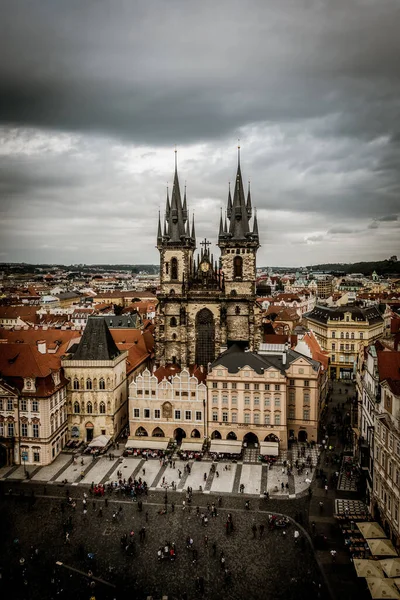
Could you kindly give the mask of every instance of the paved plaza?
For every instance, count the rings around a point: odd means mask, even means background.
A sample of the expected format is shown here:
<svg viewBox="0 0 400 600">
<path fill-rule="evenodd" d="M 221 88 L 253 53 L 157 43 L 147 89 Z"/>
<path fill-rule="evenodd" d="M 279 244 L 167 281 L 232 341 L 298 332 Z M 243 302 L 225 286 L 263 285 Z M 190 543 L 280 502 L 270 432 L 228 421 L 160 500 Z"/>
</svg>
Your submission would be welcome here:
<svg viewBox="0 0 400 600">
<path fill-rule="evenodd" d="M 61 453 L 51 465 L 37 468 L 31 466 L 27 468 L 31 481 L 40 482 L 49 485 L 56 485 L 66 480 L 71 485 L 87 486 L 92 484 L 105 483 L 117 480 L 117 471 L 122 471 L 122 478 L 127 479 L 141 476 L 147 483 L 150 489 L 172 488 L 173 482 L 178 492 L 185 491 L 189 485 L 194 491 L 224 494 L 239 493 L 240 485 L 244 486 L 244 495 L 263 496 L 264 491 L 277 498 L 294 497 L 305 492 L 309 486 L 315 472 L 310 472 L 306 468 L 300 476 L 295 468 L 289 478 L 283 461 L 295 462 L 298 457 L 300 463 L 305 459 L 300 457 L 301 446 L 305 447 L 305 456 L 310 455 L 312 464 L 317 466 L 319 451 L 315 448 L 308 448 L 304 445 L 294 444 L 290 451 L 283 452 L 275 465 L 271 468 L 259 462 L 240 461 L 236 463 L 223 461 L 212 464 L 211 460 L 193 461 L 182 461 L 176 458 L 174 467 L 163 467 L 158 459 L 145 459 L 122 456 L 122 450 L 114 451 L 114 457 L 111 461 L 108 455 L 102 456 L 94 460 L 89 456 L 76 455 L 75 462 L 72 454 Z M 26 477 L 24 466 L 0 469 L 0 480 L 25 481 Z M 185 473 L 184 466 L 190 464 L 191 474 Z"/>
<path fill-rule="evenodd" d="M 213 599 L 316 598 L 365 599 L 369 597 L 364 580 L 355 576 L 354 568 L 333 517 L 338 498 L 347 498 L 346 502 L 359 500 L 358 492 L 337 490 L 332 486 L 325 490 L 324 479 L 316 477 L 316 467 L 299 475 L 296 469 L 288 476 L 284 461 L 302 462 L 301 446 L 296 445 L 281 455 L 272 469 L 254 460 L 235 463 L 222 461 L 214 464 L 209 460 L 185 462 L 175 459 L 175 466 L 162 466 L 159 460 L 123 457 L 121 450 L 115 452 L 115 458 L 103 457 L 94 460 L 88 456 L 74 458 L 72 454 L 61 454 L 51 466 L 40 468 L 28 467 L 29 481 L 22 466 L 0 469 L 0 509 L 2 517 L 0 597 L 11 588 L 13 598 L 27 600 L 61 598 L 89 600 L 95 594 L 95 600 L 131 597 L 141 600 L 151 596 L 158 600 L 164 595 L 177 600 L 196 598 Z M 149 485 L 148 494 L 142 496 L 143 508 L 125 496 L 114 492 L 93 501 L 89 493 L 91 484 L 117 480 L 118 469 L 126 480 L 130 477 L 142 477 Z M 331 421 L 334 409 L 341 406 L 345 415 L 348 410 L 339 383 L 333 386 L 332 398 L 323 414 L 323 426 Z M 312 464 L 321 467 L 329 480 L 337 468 L 324 451 L 319 458 L 316 449 L 304 447 L 305 457 L 309 454 Z M 282 530 L 268 531 L 268 514 L 286 514 L 291 520 L 285 537 Z M 157 559 L 157 550 L 167 542 L 176 544 L 176 561 Z M 334 453 L 341 453 L 345 441 L 336 434 L 328 438 Z M 128 554 L 120 544 L 121 535 L 133 533 L 133 543 Z M 233 515 L 234 531 L 228 536 L 225 527 L 228 511 Z M 193 487 L 192 504 L 183 506 L 187 487 Z M 197 505 L 200 513 L 209 514 L 208 526 L 204 527 L 196 510 Z M 89 494 L 87 515 L 83 515 L 83 496 Z M 66 505 L 67 494 L 76 502 L 76 510 Z M 64 538 L 69 519 L 72 523 L 69 542 Z M 209 509 L 214 502 L 219 516 L 211 518 Z M 193 549 L 185 548 L 188 535 L 193 538 Z M 221 567 L 221 551 L 225 557 L 228 574 Z M 93 572 L 95 592 L 90 588 L 89 571 Z M 332 564 L 330 549 L 337 550 L 336 563 Z M 322 548 L 316 541 L 322 534 L 326 540 Z M 300 533 L 300 542 L 293 542 L 296 528 Z M 145 526 L 145 539 L 141 541 L 138 533 Z M 262 493 L 267 488 L 271 499 L 265 500 Z M 167 514 L 158 514 L 164 507 L 167 500 Z M 187 463 L 191 466 L 190 474 L 183 468 Z M 259 525 L 265 525 L 261 540 Z M 247 500 L 251 503 L 249 511 L 244 507 Z M 255 538 L 252 530 L 253 524 L 257 526 Z M 322 499 L 324 507 L 322 513 L 319 504 Z M 57 567 L 56 560 L 64 564 Z"/>
<path fill-rule="evenodd" d="M 3 481 L 0 508 L 4 524 L 1 540 L 2 585 L 12 589 L 14 599 L 69 598 L 90 600 L 87 574 L 90 569 L 94 576 L 118 586 L 113 589 L 97 581 L 95 593 L 96 600 L 128 597 L 144 599 L 149 595 L 160 600 L 164 594 L 170 599 L 192 598 L 261 599 L 266 597 L 288 599 L 306 597 L 313 600 L 325 586 L 308 537 L 298 525 L 290 523 L 285 537 L 280 530 L 268 531 L 268 513 L 279 508 L 293 517 L 306 514 L 307 499 L 270 502 L 268 508 L 261 498 L 250 500 L 251 510 L 246 510 L 242 496 L 225 496 L 215 518 L 209 516 L 209 523 L 205 528 L 195 509 L 207 514 L 207 503 L 218 502 L 214 495 L 194 494 L 191 506 L 182 507 L 182 495 L 168 491 L 168 514 L 157 514 L 164 506 L 164 492 L 157 489 L 142 497 L 143 507 L 115 494 L 108 497 L 108 507 L 103 498 L 95 501 L 89 498 L 87 515 L 83 514 L 83 487 L 73 486 L 69 490 L 78 505 L 75 510 L 66 505 L 64 486 L 47 486 L 47 496 L 39 484 L 14 484 L 12 496 Z M 167 541 L 175 544 L 177 555 L 175 562 L 169 559 L 157 560 L 157 550 Z M 130 531 L 134 531 L 133 555 L 127 554 L 119 541 L 125 532 L 130 538 Z M 227 536 L 225 524 L 228 512 L 233 515 L 234 531 Z M 72 524 L 70 541 L 66 543 L 64 531 L 70 517 Z M 202 578 L 204 593 L 196 589 L 196 577 Z M 294 532 L 297 528 L 301 530 L 300 542 L 294 543 Z M 187 535 L 193 539 L 193 548 L 189 550 L 186 546 Z M 221 551 L 224 556 L 228 575 L 221 567 Z M 139 534 L 142 527 L 146 528 L 145 540 L 141 541 Z M 253 522 L 258 526 L 255 539 L 252 529 Z M 266 527 L 260 539 L 259 528 L 261 524 Z M 23 577 L 20 559 L 25 560 Z M 31 494 L 36 489 L 34 506 Z M 56 566 L 56 561 L 66 566 Z"/>
</svg>

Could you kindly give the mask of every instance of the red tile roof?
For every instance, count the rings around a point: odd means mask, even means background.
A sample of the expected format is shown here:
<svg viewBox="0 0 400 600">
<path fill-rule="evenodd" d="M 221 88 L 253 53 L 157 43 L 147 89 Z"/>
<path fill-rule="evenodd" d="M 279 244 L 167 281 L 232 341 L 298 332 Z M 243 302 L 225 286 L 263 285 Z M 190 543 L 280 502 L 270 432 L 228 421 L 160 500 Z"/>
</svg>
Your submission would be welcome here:
<svg viewBox="0 0 400 600">
<path fill-rule="evenodd" d="M 400 351 L 382 351 L 377 353 L 378 366 L 379 378 L 380 382 L 387 381 L 389 386 L 396 395 L 400 393 Z"/>
</svg>

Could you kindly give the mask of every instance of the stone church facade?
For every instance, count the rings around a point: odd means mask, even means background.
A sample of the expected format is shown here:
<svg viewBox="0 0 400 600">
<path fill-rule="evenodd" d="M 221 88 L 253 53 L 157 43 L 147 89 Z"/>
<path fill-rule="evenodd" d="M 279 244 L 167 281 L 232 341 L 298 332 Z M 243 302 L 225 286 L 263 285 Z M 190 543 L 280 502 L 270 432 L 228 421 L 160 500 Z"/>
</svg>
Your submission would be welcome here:
<svg viewBox="0 0 400 600">
<path fill-rule="evenodd" d="M 160 291 L 156 317 L 156 365 L 178 364 L 182 367 L 193 365 L 208 367 L 223 350 L 233 343 L 239 343 L 251 350 L 256 350 L 261 340 L 261 323 L 260 308 L 255 300 L 256 255 L 259 244 L 257 217 L 253 217 L 250 188 L 245 196 L 239 159 L 233 195 L 229 189 L 226 218 L 220 220 L 218 246 L 221 252 L 220 261 L 215 260 L 209 248 L 210 244 L 207 240 L 202 241 L 200 253 L 195 258 L 196 240 L 194 218 L 190 225 L 186 191 L 182 202 L 178 174 L 176 166 L 171 199 L 167 193 L 164 225 L 159 218 L 157 244 L 160 254 Z"/>
</svg>

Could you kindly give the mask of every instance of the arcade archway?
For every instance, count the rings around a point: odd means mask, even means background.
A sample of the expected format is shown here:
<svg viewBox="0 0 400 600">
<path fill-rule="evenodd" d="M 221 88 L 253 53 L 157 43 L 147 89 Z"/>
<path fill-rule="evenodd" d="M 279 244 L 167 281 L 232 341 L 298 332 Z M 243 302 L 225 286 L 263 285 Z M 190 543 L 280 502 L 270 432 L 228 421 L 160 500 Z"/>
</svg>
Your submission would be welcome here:
<svg viewBox="0 0 400 600">
<path fill-rule="evenodd" d="M 275 442 L 279 443 L 279 439 L 276 435 L 271 433 L 272 434 L 267 435 L 264 439 L 265 442 Z"/>
<path fill-rule="evenodd" d="M 225 439 L 230 440 L 237 440 L 237 435 L 233 432 L 232 431 L 227 434 L 227 438 Z"/>
<path fill-rule="evenodd" d="M 212 431 L 211 438 L 213 440 L 220 439 L 218 440 L 222 439 L 221 433 L 217 430 L 213 432 Z"/>
<path fill-rule="evenodd" d="M 200 432 L 196 429 L 192 430 L 192 431 L 190 435 L 191 438 L 200 438 L 201 436 L 200 437 Z"/>
<path fill-rule="evenodd" d="M 180 443 L 184 437 L 185 439 L 186 437 L 186 432 L 181 428 L 177 428 L 174 432 L 174 437 L 178 444 L 179 443 Z"/>
<path fill-rule="evenodd" d="M 244 436 L 243 440 L 246 444 L 247 442 L 247 446 L 253 446 L 259 442 L 258 437 L 255 433 L 251 432 L 249 432 Z"/>
<path fill-rule="evenodd" d="M 135 433 L 135 436 L 140 436 L 140 437 L 144 436 L 148 437 L 148 433 L 147 430 L 142 427 L 138 427 Z"/>
<path fill-rule="evenodd" d="M 308 437 L 307 431 L 304 430 L 300 430 L 298 434 L 298 442 L 306 442 Z"/>
<path fill-rule="evenodd" d="M 165 437 L 164 431 L 159 427 L 157 427 L 153 430 L 152 435 L 152 437 Z"/>
</svg>

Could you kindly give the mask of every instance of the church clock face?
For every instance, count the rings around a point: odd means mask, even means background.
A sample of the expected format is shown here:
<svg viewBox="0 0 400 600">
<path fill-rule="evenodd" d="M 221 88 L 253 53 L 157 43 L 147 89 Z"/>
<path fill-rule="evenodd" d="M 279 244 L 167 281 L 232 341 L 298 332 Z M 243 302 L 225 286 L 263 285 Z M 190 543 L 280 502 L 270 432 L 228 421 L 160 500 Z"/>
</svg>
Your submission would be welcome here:
<svg viewBox="0 0 400 600">
<path fill-rule="evenodd" d="M 203 262 L 202 264 L 201 262 L 200 268 L 203 273 L 205 273 L 209 271 L 210 265 L 208 262 Z"/>
</svg>

